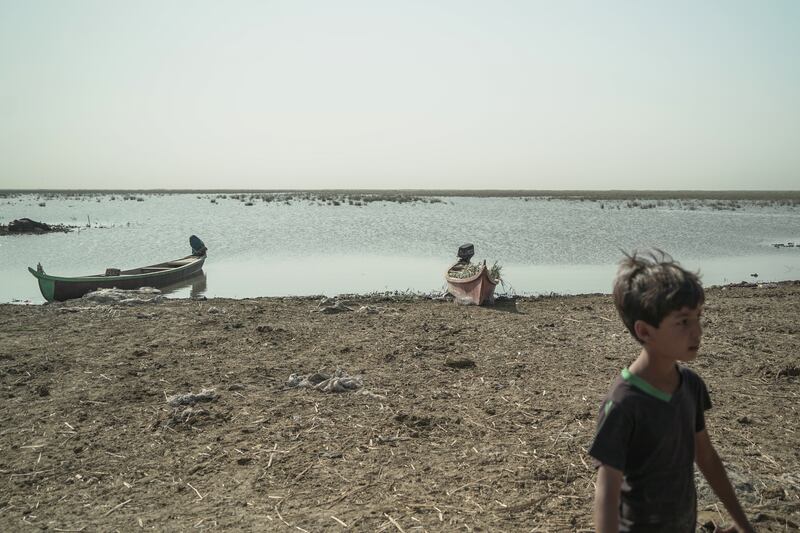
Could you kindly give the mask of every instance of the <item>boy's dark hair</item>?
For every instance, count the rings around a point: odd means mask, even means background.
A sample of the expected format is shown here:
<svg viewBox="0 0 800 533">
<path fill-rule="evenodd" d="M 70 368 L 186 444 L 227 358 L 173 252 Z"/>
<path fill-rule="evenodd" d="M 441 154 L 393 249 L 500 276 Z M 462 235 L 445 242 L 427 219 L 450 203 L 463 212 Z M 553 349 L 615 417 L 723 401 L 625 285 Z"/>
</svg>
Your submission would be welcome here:
<svg viewBox="0 0 800 533">
<path fill-rule="evenodd" d="M 634 323 L 640 319 L 656 328 L 669 313 L 686 307 L 695 308 L 704 303 L 704 291 L 698 275 L 684 269 L 667 254 L 661 250 L 655 249 L 643 256 L 635 252 L 630 255 L 625 252 L 625 257 L 620 263 L 613 287 L 613 299 L 618 312 L 626 327 L 636 340 L 641 343 L 634 330 Z"/>
</svg>

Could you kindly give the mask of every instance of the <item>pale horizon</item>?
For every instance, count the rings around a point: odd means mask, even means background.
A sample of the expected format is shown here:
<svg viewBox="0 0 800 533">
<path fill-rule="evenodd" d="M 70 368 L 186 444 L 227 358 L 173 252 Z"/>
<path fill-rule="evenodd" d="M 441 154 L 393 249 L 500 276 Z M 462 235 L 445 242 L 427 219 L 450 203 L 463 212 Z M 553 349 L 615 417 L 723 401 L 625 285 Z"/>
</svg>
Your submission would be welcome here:
<svg viewBox="0 0 800 533">
<path fill-rule="evenodd" d="M 0 1 L 0 190 L 281 190 L 744 191 L 797 190 L 800 176 L 800 35 L 796 32 L 800 3 L 790 1 L 697 3 L 691 2 L 433 2 L 211 2 Z"/>
</svg>

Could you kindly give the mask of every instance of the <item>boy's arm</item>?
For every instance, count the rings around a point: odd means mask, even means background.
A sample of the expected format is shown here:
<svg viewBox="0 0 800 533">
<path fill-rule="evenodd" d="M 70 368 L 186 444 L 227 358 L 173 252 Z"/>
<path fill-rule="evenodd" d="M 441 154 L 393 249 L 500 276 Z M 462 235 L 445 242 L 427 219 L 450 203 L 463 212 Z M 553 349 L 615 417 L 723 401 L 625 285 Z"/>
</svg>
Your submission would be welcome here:
<svg viewBox="0 0 800 533">
<path fill-rule="evenodd" d="M 703 429 L 695 434 L 695 448 L 696 452 L 695 461 L 714 492 L 719 498 L 734 521 L 735 527 L 720 531 L 736 531 L 746 533 L 755 531 L 749 522 L 737 498 L 721 461 L 711 442 L 707 431 Z"/>
<path fill-rule="evenodd" d="M 618 533 L 619 529 L 619 517 L 620 497 L 623 480 L 623 472 L 607 465 L 603 464 L 598 469 L 596 485 L 594 508 L 594 518 L 597 533 Z"/>
</svg>

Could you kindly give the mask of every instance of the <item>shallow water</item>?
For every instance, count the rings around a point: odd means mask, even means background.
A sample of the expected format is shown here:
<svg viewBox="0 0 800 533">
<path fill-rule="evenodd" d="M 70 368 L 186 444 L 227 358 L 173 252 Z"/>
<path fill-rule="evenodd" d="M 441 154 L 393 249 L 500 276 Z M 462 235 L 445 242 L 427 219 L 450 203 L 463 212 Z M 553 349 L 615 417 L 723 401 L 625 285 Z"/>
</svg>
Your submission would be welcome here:
<svg viewBox="0 0 800 533">
<path fill-rule="evenodd" d="M 85 226 L 76 231 L 35 236 L 0 236 L 0 302 L 20 301 L 43 302 L 37 284 L 25 267 L 41 262 L 47 272 L 57 275 L 81 275 L 102 272 L 108 267 L 132 268 L 190 254 L 188 236 L 198 234 L 210 249 L 203 279 L 176 288 L 170 296 L 244 297 L 401 291 L 442 291 L 444 274 L 460 244 L 474 242 L 477 258 L 501 263 L 505 284 L 497 290 L 521 294 L 608 292 L 621 251 L 655 246 L 667 251 L 689 268 L 701 271 L 705 284 L 800 279 L 800 248 L 775 248 L 772 243 L 800 243 L 800 207 L 743 201 L 739 210 L 716 210 L 710 202 L 664 202 L 649 210 L 621 201 L 587 201 L 551 199 L 447 197 L 440 202 L 375 202 L 360 206 L 343 203 L 337 206 L 306 200 L 264 202 L 256 198 L 251 207 L 229 195 L 193 194 L 137 194 L 143 201 L 123 200 L 121 195 L 41 198 L 32 194 L 0 198 L 0 223 L 23 217 L 46 222 Z"/>
</svg>

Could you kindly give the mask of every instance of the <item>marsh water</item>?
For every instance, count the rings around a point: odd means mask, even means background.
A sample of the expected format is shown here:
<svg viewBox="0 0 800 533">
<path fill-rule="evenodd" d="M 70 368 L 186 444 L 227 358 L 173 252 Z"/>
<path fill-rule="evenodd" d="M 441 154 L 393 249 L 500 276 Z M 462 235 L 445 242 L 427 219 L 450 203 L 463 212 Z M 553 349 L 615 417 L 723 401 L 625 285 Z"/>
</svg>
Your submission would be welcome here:
<svg viewBox="0 0 800 533">
<path fill-rule="evenodd" d="M 520 197 L 420 197 L 399 201 L 284 194 L 242 195 L 198 193 L 166 193 L 162 194 L 7 194 L 0 198 L 0 224 L 24 217 L 52 224 L 78 226 L 72 233 L 0 236 L 0 302 L 44 302 L 35 280 L 26 270 L 40 262 L 49 274 L 68 276 L 100 273 L 109 267 L 128 268 L 161 262 L 190 254 L 188 239 L 193 233 L 201 237 L 209 249 L 203 275 L 172 289 L 169 296 L 246 297 L 362 293 L 391 291 L 440 292 L 444 289 L 443 271 L 453 262 L 458 246 L 469 242 L 475 245 L 475 259 L 501 263 L 504 282 L 498 293 L 527 294 L 608 292 L 621 251 L 657 247 L 667 251 L 688 268 L 701 271 L 705 285 L 753 281 L 800 279 L 800 247 L 788 246 L 800 242 L 800 204 L 750 201 L 668 200 L 646 201 Z"/>
</svg>

